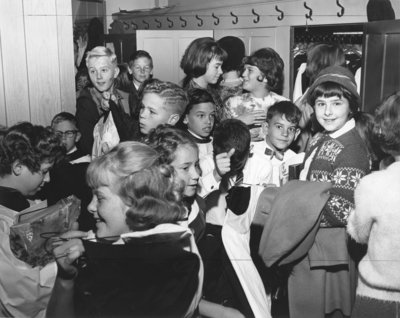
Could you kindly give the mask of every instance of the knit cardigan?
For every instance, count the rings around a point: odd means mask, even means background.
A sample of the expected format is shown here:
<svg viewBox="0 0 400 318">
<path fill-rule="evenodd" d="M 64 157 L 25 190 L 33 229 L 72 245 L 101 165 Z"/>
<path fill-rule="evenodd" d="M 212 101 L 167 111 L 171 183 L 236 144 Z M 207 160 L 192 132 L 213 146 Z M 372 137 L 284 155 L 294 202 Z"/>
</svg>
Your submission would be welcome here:
<svg viewBox="0 0 400 318">
<path fill-rule="evenodd" d="M 400 302 L 400 194 L 400 162 L 395 162 L 385 170 L 375 172 L 362 179 L 355 192 L 355 209 L 349 216 L 347 229 L 349 234 L 358 242 L 368 244 L 367 253 L 361 261 L 359 265 L 359 277 L 357 289 L 357 295 L 388 301 L 395 301 Z"/>
<path fill-rule="evenodd" d="M 325 134 L 317 135 L 311 142 L 309 151 L 307 153 L 306 158 L 316 150 L 315 155 L 311 163 L 308 171 L 307 180 L 311 181 L 328 182 L 332 183 L 331 195 L 323 209 L 322 214 L 321 227 L 342 227 L 346 226 L 349 213 L 354 207 L 354 190 L 362 177 L 369 173 L 370 168 L 368 151 L 364 143 L 355 128 L 352 129 L 336 138 L 333 138 Z"/>
</svg>

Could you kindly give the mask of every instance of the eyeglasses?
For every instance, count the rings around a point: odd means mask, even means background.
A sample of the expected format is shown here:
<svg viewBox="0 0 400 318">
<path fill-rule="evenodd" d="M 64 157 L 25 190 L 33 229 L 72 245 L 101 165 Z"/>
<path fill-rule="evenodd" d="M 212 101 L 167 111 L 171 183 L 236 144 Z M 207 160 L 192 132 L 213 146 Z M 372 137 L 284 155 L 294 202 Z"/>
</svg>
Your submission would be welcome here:
<svg viewBox="0 0 400 318">
<path fill-rule="evenodd" d="M 139 67 L 141 66 L 135 65 L 137 66 L 133 66 L 133 70 L 136 72 L 142 72 L 147 73 L 151 72 L 152 68 L 149 66 Z"/>
<path fill-rule="evenodd" d="M 77 130 L 69 130 L 64 132 L 62 131 L 55 131 L 55 134 L 60 138 L 66 137 L 67 138 L 71 138 L 75 137 L 78 132 Z"/>
</svg>

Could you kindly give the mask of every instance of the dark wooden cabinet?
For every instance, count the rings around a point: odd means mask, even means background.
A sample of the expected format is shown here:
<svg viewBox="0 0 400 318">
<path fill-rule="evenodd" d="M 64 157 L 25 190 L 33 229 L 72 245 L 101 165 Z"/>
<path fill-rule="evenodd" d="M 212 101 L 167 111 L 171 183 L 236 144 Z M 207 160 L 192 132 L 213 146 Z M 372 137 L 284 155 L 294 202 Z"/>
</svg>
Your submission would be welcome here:
<svg viewBox="0 0 400 318">
<path fill-rule="evenodd" d="M 367 23 L 364 25 L 363 62 L 363 67 L 361 93 L 362 101 L 362 110 L 366 111 L 370 113 L 374 113 L 375 109 L 381 102 L 384 98 L 400 89 L 400 20 L 393 20 L 391 21 L 383 21 Z"/>
</svg>

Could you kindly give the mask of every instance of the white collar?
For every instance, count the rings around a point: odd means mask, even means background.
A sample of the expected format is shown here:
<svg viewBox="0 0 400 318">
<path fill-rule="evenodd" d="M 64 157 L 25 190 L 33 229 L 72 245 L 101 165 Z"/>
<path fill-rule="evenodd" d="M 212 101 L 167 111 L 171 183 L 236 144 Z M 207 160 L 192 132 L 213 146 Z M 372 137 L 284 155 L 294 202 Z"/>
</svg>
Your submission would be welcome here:
<svg viewBox="0 0 400 318">
<path fill-rule="evenodd" d="M 351 119 L 347 121 L 343 127 L 336 131 L 330 134 L 328 135 L 333 138 L 337 138 L 343 135 L 352 129 L 355 128 L 355 122 L 354 118 L 351 118 Z"/>
<path fill-rule="evenodd" d="M 66 154 L 68 155 L 76 151 L 77 151 L 77 147 L 75 146 Z"/>
<path fill-rule="evenodd" d="M 197 134 L 193 132 L 188 128 L 187 131 L 192 135 L 197 138 L 202 140 L 206 140 L 207 138 L 208 137 L 204 137 L 200 136 Z M 209 136 L 208 138 L 210 138 Z"/>
</svg>

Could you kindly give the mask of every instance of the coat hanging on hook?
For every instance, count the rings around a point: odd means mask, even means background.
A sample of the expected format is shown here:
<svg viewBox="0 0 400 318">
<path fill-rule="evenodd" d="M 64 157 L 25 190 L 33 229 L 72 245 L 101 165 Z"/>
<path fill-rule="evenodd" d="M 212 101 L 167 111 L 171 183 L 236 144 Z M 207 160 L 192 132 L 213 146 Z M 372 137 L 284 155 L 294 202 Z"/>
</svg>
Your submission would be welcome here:
<svg viewBox="0 0 400 318">
<path fill-rule="evenodd" d="M 220 22 L 219 16 L 218 18 L 214 13 L 212 13 L 212 17 L 215 19 L 214 24 L 214 25 L 218 25 Z"/>
<path fill-rule="evenodd" d="M 233 24 L 237 24 L 238 22 L 238 16 L 236 15 L 232 12 L 230 12 L 230 15 L 235 18 L 232 22 Z"/>
<path fill-rule="evenodd" d="M 284 16 L 284 12 L 283 11 L 279 9 L 277 5 L 275 5 L 275 10 L 281 14 L 276 18 L 280 21 L 283 20 Z"/>
<path fill-rule="evenodd" d="M 254 9 L 252 9 L 252 14 L 255 15 L 256 18 L 254 19 L 253 20 L 254 23 L 258 23 L 260 20 L 260 15 L 256 13 Z"/>
</svg>

